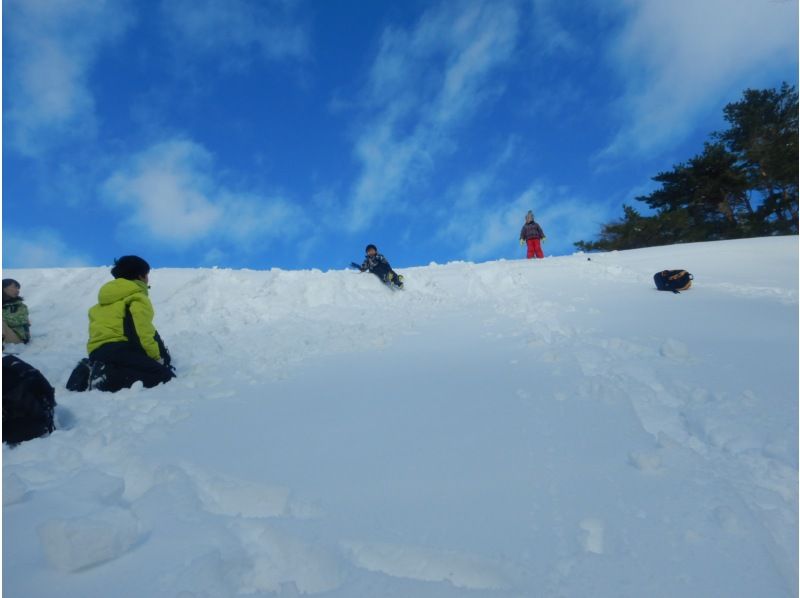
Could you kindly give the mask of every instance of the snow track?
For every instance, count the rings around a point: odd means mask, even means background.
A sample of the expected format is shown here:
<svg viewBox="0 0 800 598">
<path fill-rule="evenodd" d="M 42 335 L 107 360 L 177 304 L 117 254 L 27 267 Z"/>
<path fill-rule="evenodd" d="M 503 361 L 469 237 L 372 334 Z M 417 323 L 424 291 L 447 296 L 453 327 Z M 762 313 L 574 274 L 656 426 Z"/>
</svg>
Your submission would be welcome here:
<svg viewBox="0 0 800 598">
<path fill-rule="evenodd" d="M 34 341 L 19 352 L 57 387 L 59 429 L 52 436 L 3 450 L 4 590 L 9 596 L 79 596 L 188 597 L 316 594 L 322 596 L 791 596 L 797 594 L 798 246 L 796 237 L 688 245 L 529 262 L 457 263 L 405 269 L 406 292 L 392 294 L 371 276 L 352 272 L 155 269 L 150 277 L 157 325 L 173 354 L 180 377 L 151 391 L 135 387 L 115 394 L 66 392 L 63 384 L 84 352 L 88 311 L 108 269 L 6 271 L 21 282 L 33 319 Z M 695 288 L 678 296 L 653 290 L 652 273 L 679 266 L 695 274 Z"/>
</svg>

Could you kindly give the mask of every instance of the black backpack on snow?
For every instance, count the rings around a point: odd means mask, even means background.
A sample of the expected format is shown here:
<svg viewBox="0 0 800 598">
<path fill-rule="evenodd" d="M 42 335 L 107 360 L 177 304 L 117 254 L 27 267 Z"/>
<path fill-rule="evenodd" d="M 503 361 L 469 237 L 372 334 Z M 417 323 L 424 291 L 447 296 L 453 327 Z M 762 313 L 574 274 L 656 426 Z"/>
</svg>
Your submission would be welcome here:
<svg viewBox="0 0 800 598">
<path fill-rule="evenodd" d="M 2 441 L 12 446 L 24 441 L 44 436 L 54 431 L 54 409 L 56 405 L 54 397 L 54 389 L 38 370 L 15 356 L 3 356 L 2 405 Z"/>
<path fill-rule="evenodd" d="M 671 291 L 674 293 L 690 289 L 693 278 L 693 275 L 684 270 L 665 270 L 654 275 L 655 284 L 658 290 L 665 291 Z"/>
</svg>

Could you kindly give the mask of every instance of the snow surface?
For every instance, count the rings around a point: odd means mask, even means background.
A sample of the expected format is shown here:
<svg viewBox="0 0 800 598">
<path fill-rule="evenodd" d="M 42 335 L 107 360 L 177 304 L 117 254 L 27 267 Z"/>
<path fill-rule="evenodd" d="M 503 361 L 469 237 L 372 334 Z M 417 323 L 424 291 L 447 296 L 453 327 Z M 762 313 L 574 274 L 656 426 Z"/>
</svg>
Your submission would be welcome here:
<svg viewBox="0 0 800 598">
<path fill-rule="evenodd" d="M 71 369 L 84 354 L 88 310 L 109 274 L 107 268 L 6 271 L 20 281 L 33 319 L 33 342 L 18 351 L 57 387 L 58 429 L 52 436 L 3 450 L 3 588 L 7 596 L 145 597 L 288 596 L 608 596 L 793 596 L 798 592 L 798 239 L 791 237 L 675 246 L 616 253 L 479 264 L 457 263 L 405 269 L 407 291 L 391 292 L 370 275 L 354 272 L 157 269 L 150 276 L 157 324 L 174 357 L 180 378 L 153 390 L 71 393 L 63 389 Z M 697 277 L 693 289 L 679 295 L 654 291 L 651 274 L 664 268 L 687 268 Z"/>
</svg>

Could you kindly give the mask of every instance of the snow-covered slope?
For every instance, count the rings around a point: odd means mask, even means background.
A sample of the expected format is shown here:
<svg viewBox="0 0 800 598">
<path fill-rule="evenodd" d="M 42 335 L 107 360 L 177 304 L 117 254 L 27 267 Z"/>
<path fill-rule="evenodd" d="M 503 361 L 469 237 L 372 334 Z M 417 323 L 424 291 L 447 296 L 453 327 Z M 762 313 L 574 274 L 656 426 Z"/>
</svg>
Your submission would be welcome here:
<svg viewBox="0 0 800 598">
<path fill-rule="evenodd" d="M 8 596 L 167 597 L 263 595 L 380 596 L 789 596 L 797 594 L 798 240 L 794 237 L 689 245 L 530 262 L 457 263 L 406 269 L 407 291 L 391 292 L 369 275 L 348 271 L 154 270 L 150 280 L 157 324 L 175 359 L 180 378 L 153 390 L 135 388 L 114 394 L 66 392 L 63 386 L 75 362 L 85 354 L 86 314 L 108 269 L 5 271 L 20 281 L 32 313 L 34 341 L 20 352 L 57 386 L 59 429 L 52 436 L 3 450 L 3 588 Z M 695 288 L 679 295 L 654 291 L 652 273 L 679 266 L 695 273 Z"/>
</svg>

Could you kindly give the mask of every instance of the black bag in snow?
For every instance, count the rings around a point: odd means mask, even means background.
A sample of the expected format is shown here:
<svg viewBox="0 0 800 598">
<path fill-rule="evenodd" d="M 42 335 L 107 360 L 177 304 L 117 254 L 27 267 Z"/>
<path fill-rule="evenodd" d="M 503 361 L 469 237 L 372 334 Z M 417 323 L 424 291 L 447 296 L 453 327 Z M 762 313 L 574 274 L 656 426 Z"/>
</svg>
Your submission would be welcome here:
<svg viewBox="0 0 800 598">
<path fill-rule="evenodd" d="M 54 409 L 56 405 L 54 397 L 54 389 L 38 370 L 15 356 L 3 356 L 2 405 L 2 441 L 11 445 L 50 434 L 55 429 L 54 420 Z"/>
<path fill-rule="evenodd" d="M 73 370 L 66 384 L 66 389 L 75 392 L 82 392 L 88 390 L 91 371 L 91 364 L 88 358 L 82 358 Z"/>
<path fill-rule="evenodd" d="M 670 291 L 677 294 L 681 291 L 688 290 L 692 285 L 693 275 L 684 270 L 665 270 L 654 275 L 655 284 L 658 290 L 665 291 Z"/>
</svg>

